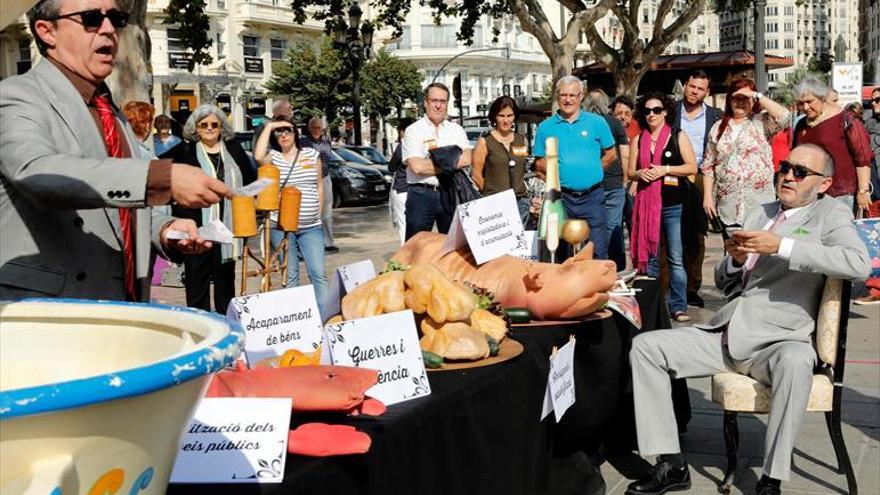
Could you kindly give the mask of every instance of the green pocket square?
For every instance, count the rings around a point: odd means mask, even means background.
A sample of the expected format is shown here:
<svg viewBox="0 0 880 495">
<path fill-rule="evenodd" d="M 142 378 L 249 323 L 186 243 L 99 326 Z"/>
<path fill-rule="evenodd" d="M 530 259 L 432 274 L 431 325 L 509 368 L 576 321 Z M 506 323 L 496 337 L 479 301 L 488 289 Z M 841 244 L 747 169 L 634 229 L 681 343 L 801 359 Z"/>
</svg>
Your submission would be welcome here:
<svg viewBox="0 0 880 495">
<path fill-rule="evenodd" d="M 794 235 L 805 235 L 810 233 L 810 231 L 809 230 L 802 227 L 798 227 L 791 233 Z"/>
</svg>

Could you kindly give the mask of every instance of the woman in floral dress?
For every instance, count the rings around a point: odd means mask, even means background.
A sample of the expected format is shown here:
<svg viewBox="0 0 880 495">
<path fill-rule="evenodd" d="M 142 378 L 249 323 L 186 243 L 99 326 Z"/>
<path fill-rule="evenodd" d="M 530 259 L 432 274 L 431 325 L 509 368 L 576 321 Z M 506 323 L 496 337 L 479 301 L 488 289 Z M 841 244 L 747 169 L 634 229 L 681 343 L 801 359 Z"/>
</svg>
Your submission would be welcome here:
<svg viewBox="0 0 880 495">
<path fill-rule="evenodd" d="M 757 91 L 752 79 L 741 79 L 733 82 L 728 90 L 724 115 L 711 129 L 703 164 L 704 182 L 704 208 L 710 219 L 719 217 L 723 225 L 742 224 L 746 213 L 750 208 L 774 200 L 775 194 L 773 179 L 774 171 L 771 147 L 765 136 L 764 122 L 759 115 L 763 109 L 782 127 L 786 126 L 790 113 L 786 108 Z"/>
</svg>

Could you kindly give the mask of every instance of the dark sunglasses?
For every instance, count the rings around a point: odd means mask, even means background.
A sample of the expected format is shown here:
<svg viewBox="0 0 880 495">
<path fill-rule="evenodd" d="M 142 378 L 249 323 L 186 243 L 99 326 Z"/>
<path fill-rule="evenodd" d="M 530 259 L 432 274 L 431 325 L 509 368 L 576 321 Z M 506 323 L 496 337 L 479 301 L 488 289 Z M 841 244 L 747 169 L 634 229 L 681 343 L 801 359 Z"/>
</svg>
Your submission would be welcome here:
<svg viewBox="0 0 880 495">
<path fill-rule="evenodd" d="M 649 108 L 645 108 L 646 114 L 651 113 L 652 113 L 656 115 L 661 115 L 665 110 L 665 108 L 661 106 L 657 107 Z"/>
<path fill-rule="evenodd" d="M 274 130 L 273 133 L 276 137 L 278 137 L 286 135 L 293 133 L 293 128 L 289 127 L 282 127 L 284 128 L 279 128 Z"/>
<path fill-rule="evenodd" d="M 111 24 L 115 28 L 123 28 L 127 26 L 129 21 L 129 13 L 114 9 L 109 10 L 105 13 L 98 9 L 91 9 L 57 16 L 52 20 L 69 19 L 76 21 L 73 17 L 80 16 L 80 23 L 87 28 L 99 28 L 103 23 L 105 18 L 109 19 Z"/>
<path fill-rule="evenodd" d="M 737 94 L 732 96 L 732 101 L 749 101 L 752 99 L 748 96 L 743 94 Z"/>
<path fill-rule="evenodd" d="M 199 129 L 216 129 L 220 127 L 220 123 L 214 122 L 203 122 L 198 124 Z"/>
<path fill-rule="evenodd" d="M 825 177 L 825 175 L 814 171 L 803 165 L 798 164 L 794 164 L 786 160 L 782 160 L 780 163 L 779 173 L 784 177 L 791 171 L 795 180 L 799 182 L 804 180 L 807 177 L 811 175 Z"/>
<path fill-rule="evenodd" d="M 872 102 L 875 103 L 880 103 L 880 97 L 876 97 L 872 99 Z"/>
</svg>

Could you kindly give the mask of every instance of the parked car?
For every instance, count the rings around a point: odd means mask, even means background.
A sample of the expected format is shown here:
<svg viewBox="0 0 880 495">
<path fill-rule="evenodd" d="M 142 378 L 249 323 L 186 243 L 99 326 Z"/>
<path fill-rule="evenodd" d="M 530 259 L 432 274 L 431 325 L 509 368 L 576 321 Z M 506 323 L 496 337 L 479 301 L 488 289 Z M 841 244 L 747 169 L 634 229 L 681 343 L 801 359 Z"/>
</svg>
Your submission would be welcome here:
<svg viewBox="0 0 880 495">
<path fill-rule="evenodd" d="M 381 152 L 374 147 L 370 146 L 345 145 L 344 148 L 354 151 L 375 164 L 388 166 L 389 161 Z"/>
<path fill-rule="evenodd" d="M 334 196 L 333 207 L 360 204 L 376 204 L 386 201 L 388 197 L 389 184 L 385 179 L 377 166 L 344 160 L 336 151 L 332 151 L 329 167 Z"/>
<path fill-rule="evenodd" d="M 466 127 L 464 129 L 472 149 L 474 148 L 479 138 L 491 131 L 491 127 Z"/>
<path fill-rule="evenodd" d="M 387 164 L 378 164 L 351 150 L 346 147 L 340 146 L 334 146 L 333 149 L 337 154 L 349 164 L 354 163 L 361 165 L 372 167 L 380 172 L 388 185 L 390 185 L 393 181 L 393 177 L 388 168 Z"/>
</svg>

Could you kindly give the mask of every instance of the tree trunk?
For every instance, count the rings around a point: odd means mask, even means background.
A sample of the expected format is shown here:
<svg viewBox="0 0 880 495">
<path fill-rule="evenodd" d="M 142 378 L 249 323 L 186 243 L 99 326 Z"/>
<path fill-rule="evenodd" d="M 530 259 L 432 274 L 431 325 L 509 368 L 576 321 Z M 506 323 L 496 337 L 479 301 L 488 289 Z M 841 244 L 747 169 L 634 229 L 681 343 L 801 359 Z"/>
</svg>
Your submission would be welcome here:
<svg viewBox="0 0 880 495">
<path fill-rule="evenodd" d="M 114 70 L 107 82 L 113 93 L 115 103 L 120 107 L 130 101 L 139 101 L 150 102 L 152 89 L 152 69 L 150 63 L 150 52 L 151 48 L 146 23 L 147 0 L 118 0 L 117 4 L 119 9 L 131 13 L 130 21 L 127 27 L 118 31 L 119 37 L 119 48 L 116 59 Z"/>
<path fill-rule="evenodd" d="M 640 64 L 634 64 L 624 68 L 611 68 L 614 79 L 616 92 L 617 95 L 626 95 L 635 98 L 638 94 L 638 89 L 641 79 L 647 71 L 647 66 Z M 632 68 L 639 65 L 639 69 Z"/>
<path fill-rule="evenodd" d="M 567 43 L 563 40 L 559 40 L 554 47 L 554 55 L 550 57 L 552 78 L 551 83 L 552 92 L 553 96 L 551 100 L 551 110 L 555 113 L 558 109 L 558 101 L 555 96 L 555 89 L 557 81 L 561 78 L 572 74 L 576 44 Z"/>
</svg>

